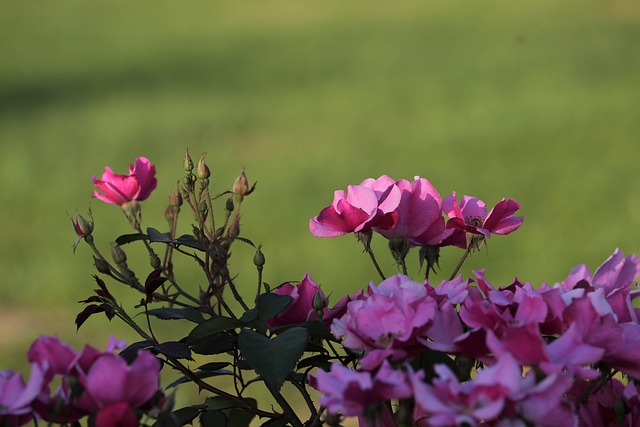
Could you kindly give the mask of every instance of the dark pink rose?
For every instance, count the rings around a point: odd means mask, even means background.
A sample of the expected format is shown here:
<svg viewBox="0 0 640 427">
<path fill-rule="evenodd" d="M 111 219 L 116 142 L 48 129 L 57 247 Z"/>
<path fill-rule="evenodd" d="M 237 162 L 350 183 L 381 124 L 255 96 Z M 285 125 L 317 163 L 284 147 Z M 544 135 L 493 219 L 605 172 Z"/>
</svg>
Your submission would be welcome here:
<svg viewBox="0 0 640 427">
<path fill-rule="evenodd" d="M 343 190 L 334 191 L 334 199 L 332 204 L 323 210 L 315 217 L 310 220 L 309 227 L 312 234 L 317 237 L 333 237 L 354 232 L 360 232 L 369 230 L 374 226 L 388 226 L 390 220 L 389 215 L 398 205 L 400 197 L 399 192 L 393 185 L 391 178 L 384 176 L 376 180 L 368 179 L 359 185 L 350 185 L 346 194 Z"/>
<path fill-rule="evenodd" d="M 112 353 L 103 353 L 93 363 L 85 376 L 80 380 L 95 407 L 91 407 L 91 403 L 87 402 L 88 408 L 93 413 L 97 408 L 124 402 L 132 408 L 139 408 L 150 400 L 159 389 L 159 381 L 160 363 L 149 351 L 140 351 L 134 362 L 129 366 L 122 357 Z"/>
<path fill-rule="evenodd" d="M 132 408 L 125 402 L 117 402 L 119 403 L 110 404 L 102 407 L 96 415 L 95 420 L 95 427 L 139 427 L 138 419 Z"/>
<path fill-rule="evenodd" d="M 156 187 L 157 183 L 155 176 L 156 170 L 147 158 L 143 157 L 138 157 L 130 167 L 128 175 L 119 174 L 115 174 L 109 167 L 105 167 L 105 171 L 99 181 L 94 175 L 92 179 L 94 185 L 103 192 L 94 191 L 93 196 L 107 203 L 114 204 L 121 206 L 127 202 L 136 201 L 142 201 L 146 199 Z"/>
<path fill-rule="evenodd" d="M 358 416 L 363 415 L 366 408 L 386 400 L 410 397 L 412 390 L 407 371 L 411 372 L 410 367 L 406 366 L 402 369 L 394 369 L 385 360 L 375 374 L 368 371 L 357 371 L 336 363 L 332 364 L 329 372 L 321 370 L 311 377 L 311 385 L 323 394 L 319 401 L 330 413 L 341 413 L 346 416 Z"/>
<path fill-rule="evenodd" d="M 300 283 L 296 285 L 289 283 L 285 283 L 274 290 L 273 293 L 280 295 L 286 295 L 291 297 L 292 299 L 285 309 L 267 322 L 267 326 L 271 329 L 281 326 L 301 323 L 319 320 L 316 312 L 316 308 L 322 312 L 322 321 L 327 325 L 331 323 L 332 319 L 344 313 L 346 304 L 350 299 L 348 296 L 343 298 L 332 308 L 327 308 L 328 302 L 327 298 L 322 290 L 314 280 L 310 276 L 307 272 Z M 318 307 L 314 308 L 314 300 Z"/>
<path fill-rule="evenodd" d="M 501 235 L 508 234 L 519 228 L 523 221 L 523 217 L 512 215 L 521 207 L 518 203 L 511 199 L 503 199 L 493 207 L 487 215 L 486 204 L 481 200 L 466 195 L 461 198 L 460 202 L 457 201 L 456 193 L 454 192 L 444 199 L 442 204 L 444 213 L 449 217 L 446 227 L 477 235 L 482 235 L 488 238 L 493 234 L 497 234 Z M 464 239 L 459 241 L 449 243 L 459 246 L 466 247 Z"/>
<path fill-rule="evenodd" d="M 346 314 L 340 318 L 336 318 L 331 325 L 332 334 L 342 340 L 344 346 L 351 349 L 367 351 L 366 356 L 359 361 L 365 369 L 373 369 L 389 355 L 396 361 L 415 355 L 424 349 L 419 339 L 426 335 L 436 315 L 437 303 L 427 290 L 428 285 L 417 283 L 406 276 L 396 275 L 385 280 L 377 287 L 370 283 L 368 295 L 348 303 Z"/>
</svg>

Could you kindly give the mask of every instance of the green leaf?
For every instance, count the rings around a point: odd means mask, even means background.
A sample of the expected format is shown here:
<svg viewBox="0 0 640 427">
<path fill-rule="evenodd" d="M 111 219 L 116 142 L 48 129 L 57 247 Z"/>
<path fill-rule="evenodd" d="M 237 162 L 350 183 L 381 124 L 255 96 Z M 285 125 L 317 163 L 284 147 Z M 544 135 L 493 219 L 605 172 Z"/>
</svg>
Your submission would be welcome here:
<svg viewBox="0 0 640 427">
<path fill-rule="evenodd" d="M 184 359 L 193 360 L 191 357 L 191 351 L 184 343 L 175 341 L 169 341 L 167 342 L 161 343 L 155 346 L 155 350 L 164 355 L 170 358 L 180 359 Z"/>
<path fill-rule="evenodd" d="M 127 244 L 135 241 L 142 240 L 146 239 L 148 237 L 144 235 L 139 233 L 135 233 L 133 234 L 128 234 L 122 235 L 117 238 L 116 239 L 116 243 L 119 245 Z"/>
<path fill-rule="evenodd" d="M 230 365 L 230 362 L 210 362 L 202 365 L 197 368 L 201 371 L 206 371 L 213 372 L 218 371 Z"/>
<path fill-rule="evenodd" d="M 284 310 L 292 300 L 292 297 L 287 295 L 280 295 L 273 293 L 267 293 L 259 296 L 257 304 L 258 316 L 263 322 L 266 322 Z"/>
<path fill-rule="evenodd" d="M 241 327 L 245 324 L 240 320 L 222 316 L 218 316 L 207 320 L 201 323 L 190 332 L 185 342 L 189 346 L 201 343 L 206 340 L 211 339 L 220 332 Z"/>
<path fill-rule="evenodd" d="M 175 240 L 175 243 L 181 245 L 189 247 L 200 250 L 201 251 L 205 251 L 206 247 L 205 249 L 202 244 L 197 240 L 195 236 L 191 235 L 182 235 Z"/>
<path fill-rule="evenodd" d="M 227 416 L 223 412 L 219 411 L 205 411 L 200 417 L 200 423 L 201 427 L 225 427 L 228 425 L 227 420 Z M 232 425 L 231 425 L 231 427 L 236 427 Z"/>
<path fill-rule="evenodd" d="M 247 329 L 241 331 L 238 338 L 238 342 L 241 353 L 272 390 L 279 391 L 286 377 L 293 369 L 304 352 L 308 337 L 307 329 L 299 327 L 295 327 L 287 330 L 272 340 L 261 334 Z"/>
<path fill-rule="evenodd" d="M 192 422 L 196 418 L 200 412 L 199 408 L 192 406 L 181 408 L 167 415 L 163 416 L 157 421 L 151 427 L 180 427 Z"/>
<path fill-rule="evenodd" d="M 163 233 L 158 230 L 151 227 L 147 227 L 147 232 L 150 242 L 154 242 L 171 243 L 173 242 L 171 235 L 169 232 Z"/>
<path fill-rule="evenodd" d="M 229 371 L 220 370 L 218 371 L 200 371 L 194 372 L 195 376 L 200 379 L 204 379 L 219 376 L 228 375 L 232 376 L 234 374 Z M 168 385 L 166 386 L 166 390 L 173 388 L 181 384 L 188 383 L 192 381 L 192 379 L 186 376 L 182 376 Z"/>
<path fill-rule="evenodd" d="M 268 421 L 261 425 L 261 427 L 284 427 L 288 425 L 289 423 L 289 419 L 288 417 L 283 415 L 279 418 L 272 419 Z"/>
<path fill-rule="evenodd" d="M 148 314 L 162 320 L 170 320 L 185 319 L 195 323 L 201 323 L 205 320 L 202 314 L 197 309 L 190 307 L 178 308 L 169 307 L 165 308 L 160 308 L 148 310 Z"/>
<path fill-rule="evenodd" d="M 248 427 L 255 416 L 256 415 L 244 409 L 240 408 L 234 408 L 229 410 L 227 415 L 229 427 Z"/>
</svg>

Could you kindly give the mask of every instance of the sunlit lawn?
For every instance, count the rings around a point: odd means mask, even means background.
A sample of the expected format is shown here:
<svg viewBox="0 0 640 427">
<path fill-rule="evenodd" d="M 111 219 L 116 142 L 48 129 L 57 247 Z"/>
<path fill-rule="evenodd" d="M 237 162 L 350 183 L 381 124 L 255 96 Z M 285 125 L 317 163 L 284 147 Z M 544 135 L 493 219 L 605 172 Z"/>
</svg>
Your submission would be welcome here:
<svg viewBox="0 0 640 427">
<path fill-rule="evenodd" d="M 639 143 L 640 9 L 633 0 L 602 1 L 462 2 L 345 3 L 233 2 L 174 4 L 112 2 L 99 5 L 76 2 L 39 3 L 7 1 L 0 8 L 0 172 L 3 184 L 0 200 L 3 242 L 0 252 L 1 294 L 0 361 L 3 367 L 24 368 L 27 345 L 40 333 L 55 334 L 79 347 L 87 340 L 102 348 L 112 327 L 104 318 L 92 318 L 76 336 L 73 318 L 94 286 L 91 252 L 82 245 L 72 254 L 74 236 L 68 216 L 92 208 L 96 223 L 95 240 L 108 252 L 110 240 L 131 230 L 118 208 L 91 199 L 91 175 L 100 175 L 107 164 L 122 174 L 137 155 L 148 156 L 158 167 L 159 188 L 143 206 L 145 226 L 167 228 L 163 215 L 171 186 L 182 177 L 182 157 L 187 147 L 195 158 L 204 151 L 218 191 L 228 190 L 243 166 L 258 188 L 245 202 L 241 234 L 265 246 L 265 280 L 272 284 L 301 279 L 305 271 L 337 298 L 375 280 L 374 271 L 353 237 L 317 240 L 308 233 L 308 219 L 331 202 L 333 191 L 384 173 L 398 179 L 425 176 L 444 194 L 472 194 L 492 204 L 507 196 L 520 201 L 526 222 L 516 234 L 491 239 L 487 251 L 473 255 L 462 271 L 487 267 L 487 278 L 497 285 L 508 284 L 515 277 L 536 284 L 561 280 L 573 266 L 585 262 L 593 269 L 618 247 L 626 253 L 640 253 L 640 181 L 637 174 Z M 254 291 L 255 275 L 249 246 L 236 247 L 233 261 L 248 294 Z M 462 253 L 449 248 L 443 252 L 441 280 L 447 276 Z M 377 243 L 378 257 L 389 274 L 396 270 L 381 241 Z M 133 247 L 130 254 L 143 276 L 147 262 Z M 201 279 L 194 273 L 178 272 L 194 290 Z M 116 333 L 133 341 L 134 335 L 120 327 Z M 134 306 L 137 296 L 128 296 L 128 307 Z M 187 212 L 182 231 L 189 232 Z"/>
</svg>

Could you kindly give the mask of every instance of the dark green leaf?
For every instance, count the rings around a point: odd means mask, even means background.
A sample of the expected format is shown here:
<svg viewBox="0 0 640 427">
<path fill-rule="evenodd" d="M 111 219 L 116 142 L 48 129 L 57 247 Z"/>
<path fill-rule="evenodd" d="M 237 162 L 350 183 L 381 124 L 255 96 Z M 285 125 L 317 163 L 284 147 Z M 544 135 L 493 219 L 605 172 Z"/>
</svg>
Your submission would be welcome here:
<svg viewBox="0 0 640 427">
<path fill-rule="evenodd" d="M 203 355 L 209 355 L 225 353 L 230 351 L 235 347 L 237 340 L 237 336 L 235 333 L 225 332 L 220 332 L 207 339 L 199 341 L 189 345 L 192 351 L 195 353 Z"/>
<path fill-rule="evenodd" d="M 253 308 L 248 310 L 241 316 L 240 320 L 246 323 L 248 323 L 252 322 L 258 318 L 258 312 L 256 308 Z"/>
<path fill-rule="evenodd" d="M 191 350 L 183 343 L 175 341 L 169 341 L 159 344 L 154 347 L 156 351 L 170 358 L 181 359 L 185 359 L 192 360 L 191 355 Z"/>
<path fill-rule="evenodd" d="M 117 238 L 116 239 L 116 243 L 119 245 L 127 244 L 135 241 L 142 240 L 146 239 L 148 237 L 144 235 L 139 233 L 134 233 L 136 234 L 128 234 L 122 235 Z"/>
<path fill-rule="evenodd" d="M 261 425 L 261 427 L 284 427 L 288 425 L 289 423 L 289 418 L 283 415 L 282 417 L 273 419 L 270 420 Z"/>
<path fill-rule="evenodd" d="M 220 332 L 235 329 L 245 325 L 241 320 L 220 316 L 206 320 L 195 327 L 189 334 L 186 340 L 187 345 L 191 346 L 211 339 Z"/>
<path fill-rule="evenodd" d="M 196 406 L 189 406 L 177 410 L 161 418 L 152 425 L 152 427 L 180 427 L 190 423 L 197 417 L 200 412 L 199 408 Z"/>
<path fill-rule="evenodd" d="M 285 309 L 287 305 L 292 301 L 292 297 L 287 295 L 280 295 L 273 293 L 267 293 L 259 296 L 257 304 L 258 316 L 263 322 L 266 322 Z"/>
<path fill-rule="evenodd" d="M 215 396 L 213 397 L 206 398 L 205 403 L 209 411 L 220 410 L 237 407 L 239 403 L 229 398 L 222 396 Z"/>
<path fill-rule="evenodd" d="M 193 374 L 200 379 L 210 378 L 212 377 L 228 375 L 234 375 L 231 371 L 220 370 L 218 371 L 198 371 Z M 175 387 L 181 384 L 188 383 L 192 381 L 192 379 L 187 377 L 183 376 L 174 381 L 165 388 L 168 389 Z"/>
<path fill-rule="evenodd" d="M 205 320 L 201 312 L 194 308 L 190 307 L 178 308 L 168 307 L 166 308 L 160 308 L 148 310 L 148 314 L 162 320 L 168 320 L 185 319 L 195 323 L 201 323 Z"/>
<path fill-rule="evenodd" d="M 201 371 L 218 371 L 230 365 L 230 363 L 228 362 L 211 362 L 202 365 L 197 368 Z"/>
<path fill-rule="evenodd" d="M 173 241 L 169 232 L 163 233 L 154 228 L 148 227 L 147 232 L 150 242 L 155 242 L 170 243 Z"/>
<path fill-rule="evenodd" d="M 248 427 L 255 416 L 256 415 L 244 409 L 240 408 L 234 408 L 229 410 L 227 415 L 228 419 L 228 427 Z"/>
<path fill-rule="evenodd" d="M 322 354 L 318 355 L 315 355 L 304 359 L 299 362 L 297 366 L 298 369 L 302 369 L 308 367 L 317 367 L 327 371 L 329 371 L 331 363 L 330 360 L 330 356 Z"/>
<path fill-rule="evenodd" d="M 227 427 L 227 416 L 223 412 L 219 411 L 205 411 L 200 417 L 200 423 L 201 427 Z M 234 427 L 233 425 L 229 427 Z"/>
<path fill-rule="evenodd" d="M 205 251 L 205 249 L 201 243 L 192 235 L 183 235 L 179 237 L 175 240 L 176 245 L 177 244 L 182 245 L 203 251 Z"/>
<path fill-rule="evenodd" d="M 425 378 L 429 383 L 435 376 L 434 365 L 439 364 L 445 364 L 458 376 L 461 374 L 454 360 L 446 354 L 441 352 L 429 349 L 426 349 L 416 357 L 415 357 L 411 363 L 412 367 L 417 370 L 422 369 L 425 374 Z"/>
<path fill-rule="evenodd" d="M 307 329 L 298 327 L 289 329 L 272 340 L 261 334 L 247 329 L 241 331 L 238 338 L 239 347 L 243 355 L 270 388 L 276 391 L 280 389 L 286 377 L 293 369 L 304 352 L 308 337 Z"/>
</svg>

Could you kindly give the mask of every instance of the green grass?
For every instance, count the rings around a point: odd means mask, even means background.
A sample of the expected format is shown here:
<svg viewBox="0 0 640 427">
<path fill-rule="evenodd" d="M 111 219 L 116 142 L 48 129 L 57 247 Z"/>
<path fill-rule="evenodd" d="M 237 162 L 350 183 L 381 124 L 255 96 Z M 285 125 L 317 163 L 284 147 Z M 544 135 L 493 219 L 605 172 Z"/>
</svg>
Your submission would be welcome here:
<svg viewBox="0 0 640 427">
<path fill-rule="evenodd" d="M 194 157 L 206 151 L 217 191 L 228 189 L 243 166 L 258 190 L 245 201 L 242 234 L 265 247 L 265 280 L 272 284 L 300 279 L 306 271 L 336 297 L 354 292 L 376 276 L 354 238 L 316 239 L 308 234 L 307 220 L 332 201 L 332 191 L 383 174 L 410 180 L 415 174 L 428 178 L 442 193 L 474 194 L 492 204 L 508 196 L 521 202 L 525 223 L 516 234 L 490 240 L 488 253 L 474 254 L 462 271 L 486 267 L 488 279 L 499 286 L 517 277 L 535 284 L 560 281 L 575 264 L 586 263 L 593 269 L 618 247 L 626 253 L 640 253 L 640 181 L 637 174 L 640 99 L 638 95 L 640 10 L 632 0 L 602 1 L 591 0 L 519 2 L 462 2 L 408 1 L 399 5 L 380 2 L 193 2 L 189 4 L 112 2 L 102 5 L 73 2 L 38 3 L 7 1 L 0 8 L 0 177 L 4 183 L 0 197 L 3 243 L 0 248 L 1 302 L 27 315 L 9 317 L 29 326 L 0 340 L 0 360 L 4 366 L 21 366 L 25 347 L 40 333 L 59 333 L 62 339 L 103 346 L 110 329 L 102 319 L 90 319 L 86 332 L 74 335 L 73 317 L 93 288 L 91 254 L 83 245 L 72 255 L 73 232 L 67 214 L 85 213 L 90 203 L 96 220 L 96 239 L 105 251 L 116 236 L 130 231 L 118 208 L 91 200 L 91 179 L 107 165 L 122 173 L 137 155 L 146 155 L 158 166 L 159 188 L 143 207 L 146 226 L 164 227 L 163 213 L 171 186 L 182 177 L 182 157 L 187 147 Z M 249 247 L 236 247 L 233 262 L 249 292 L 255 280 Z M 461 251 L 444 249 L 441 280 L 453 269 Z M 378 240 L 378 258 L 389 275 L 395 268 Z M 200 279 L 190 276 L 194 288 Z"/>
</svg>

